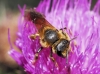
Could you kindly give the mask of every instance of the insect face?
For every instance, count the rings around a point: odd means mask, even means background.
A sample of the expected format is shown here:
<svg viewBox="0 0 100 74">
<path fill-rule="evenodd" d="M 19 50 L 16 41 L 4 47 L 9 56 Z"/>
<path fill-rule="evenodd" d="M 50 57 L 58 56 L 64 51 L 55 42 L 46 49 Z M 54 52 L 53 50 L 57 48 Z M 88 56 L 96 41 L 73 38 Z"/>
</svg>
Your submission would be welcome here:
<svg viewBox="0 0 100 74">
<path fill-rule="evenodd" d="M 58 40 L 59 39 L 58 36 L 57 31 L 55 31 L 51 29 L 47 30 L 46 30 L 44 34 L 44 38 L 47 42 L 52 44 Z"/>
<path fill-rule="evenodd" d="M 62 39 L 56 47 L 56 50 L 59 51 L 64 51 L 64 49 L 68 48 L 70 43 L 68 40 Z"/>
<path fill-rule="evenodd" d="M 65 39 L 61 39 L 59 43 L 58 43 L 56 47 L 55 45 L 55 48 L 57 52 L 58 55 L 64 57 L 62 53 L 63 52 L 67 49 L 70 48 L 69 47 L 70 41 L 69 41 Z M 68 51 L 69 50 L 67 50 L 67 51 Z"/>
</svg>

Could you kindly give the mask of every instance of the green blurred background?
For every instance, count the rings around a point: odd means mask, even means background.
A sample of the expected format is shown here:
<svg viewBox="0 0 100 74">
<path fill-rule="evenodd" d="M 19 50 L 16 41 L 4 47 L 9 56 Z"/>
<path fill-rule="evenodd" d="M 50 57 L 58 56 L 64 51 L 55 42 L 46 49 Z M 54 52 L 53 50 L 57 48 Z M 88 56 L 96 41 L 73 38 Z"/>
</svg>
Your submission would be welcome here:
<svg viewBox="0 0 100 74">
<path fill-rule="evenodd" d="M 38 4 L 40 0 L 0 0 L 0 5 L 4 5 L 6 9 L 13 11 L 18 10 L 18 4 L 22 6 L 25 4 L 29 7 L 36 7 Z M 92 9 L 97 0 L 92 0 L 92 4 L 91 9 Z"/>
<path fill-rule="evenodd" d="M 25 73 L 22 68 L 17 65 L 17 64 L 8 54 L 9 49 L 10 49 L 7 37 L 7 29 L 10 28 L 11 32 L 11 40 L 13 45 L 17 37 L 16 36 L 17 29 L 18 19 L 19 14 L 18 3 L 20 6 L 24 6 L 25 3 L 29 9 L 30 8 L 37 7 L 38 4 L 40 0 L 0 0 L 0 74 L 25 74 Z M 97 0 L 92 0 L 92 4 L 91 9 L 92 11 L 92 9 L 95 4 Z M 19 51 L 18 49 L 17 51 Z"/>
<path fill-rule="evenodd" d="M 6 9 L 13 11 L 18 10 L 18 4 L 22 6 L 25 4 L 29 7 L 36 7 L 38 4 L 40 0 L 0 0 L 0 5 L 4 5 Z"/>
</svg>

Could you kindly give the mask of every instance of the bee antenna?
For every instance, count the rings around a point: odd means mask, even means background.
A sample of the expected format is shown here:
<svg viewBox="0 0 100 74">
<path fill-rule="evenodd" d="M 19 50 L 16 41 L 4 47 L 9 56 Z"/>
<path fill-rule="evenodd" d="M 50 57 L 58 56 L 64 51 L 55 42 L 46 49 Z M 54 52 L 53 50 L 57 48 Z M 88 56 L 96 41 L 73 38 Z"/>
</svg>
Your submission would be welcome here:
<svg viewBox="0 0 100 74">
<path fill-rule="evenodd" d="M 75 37 L 70 40 L 71 41 L 77 38 L 78 37 Z"/>
</svg>

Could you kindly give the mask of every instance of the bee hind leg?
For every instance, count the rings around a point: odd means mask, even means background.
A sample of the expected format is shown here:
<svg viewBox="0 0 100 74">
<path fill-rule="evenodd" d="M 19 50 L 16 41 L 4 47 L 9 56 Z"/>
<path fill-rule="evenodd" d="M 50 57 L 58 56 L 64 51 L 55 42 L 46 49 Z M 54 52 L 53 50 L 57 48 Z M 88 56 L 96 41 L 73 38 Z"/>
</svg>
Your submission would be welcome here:
<svg viewBox="0 0 100 74">
<path fill-rule="evenodd" d="M 34 59 L 32 63 L 34 64 L 38 58 L 40 56 L 38 55 L 39 53 L 43 48 L 44 47 L 40 47 L 36 53 L 35 54 Z"/>
</svg>

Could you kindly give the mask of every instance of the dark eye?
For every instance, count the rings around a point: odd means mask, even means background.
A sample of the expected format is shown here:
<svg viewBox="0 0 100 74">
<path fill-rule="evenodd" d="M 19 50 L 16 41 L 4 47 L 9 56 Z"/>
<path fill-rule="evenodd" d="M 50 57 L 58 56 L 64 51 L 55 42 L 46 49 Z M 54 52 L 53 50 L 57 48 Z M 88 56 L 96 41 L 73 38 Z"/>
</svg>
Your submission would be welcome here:
<svg viewBox="0 0 100 74">
<path fill-rule="evenodd" d="M 58 44 L 56 47 L 56 50 L 59 51 L 63 51 L 67 48 L 69 47 L 70 42 L 68 40 L 62 39 Z"/>
<path fill-rule="evenodd" d="M 56 31 L 52 30 L 48 30 L 46 31 L 45 32 L 45 40 L 50 43 L 53 43 L 58 40 L 58 35 Z"/>
</svg>

